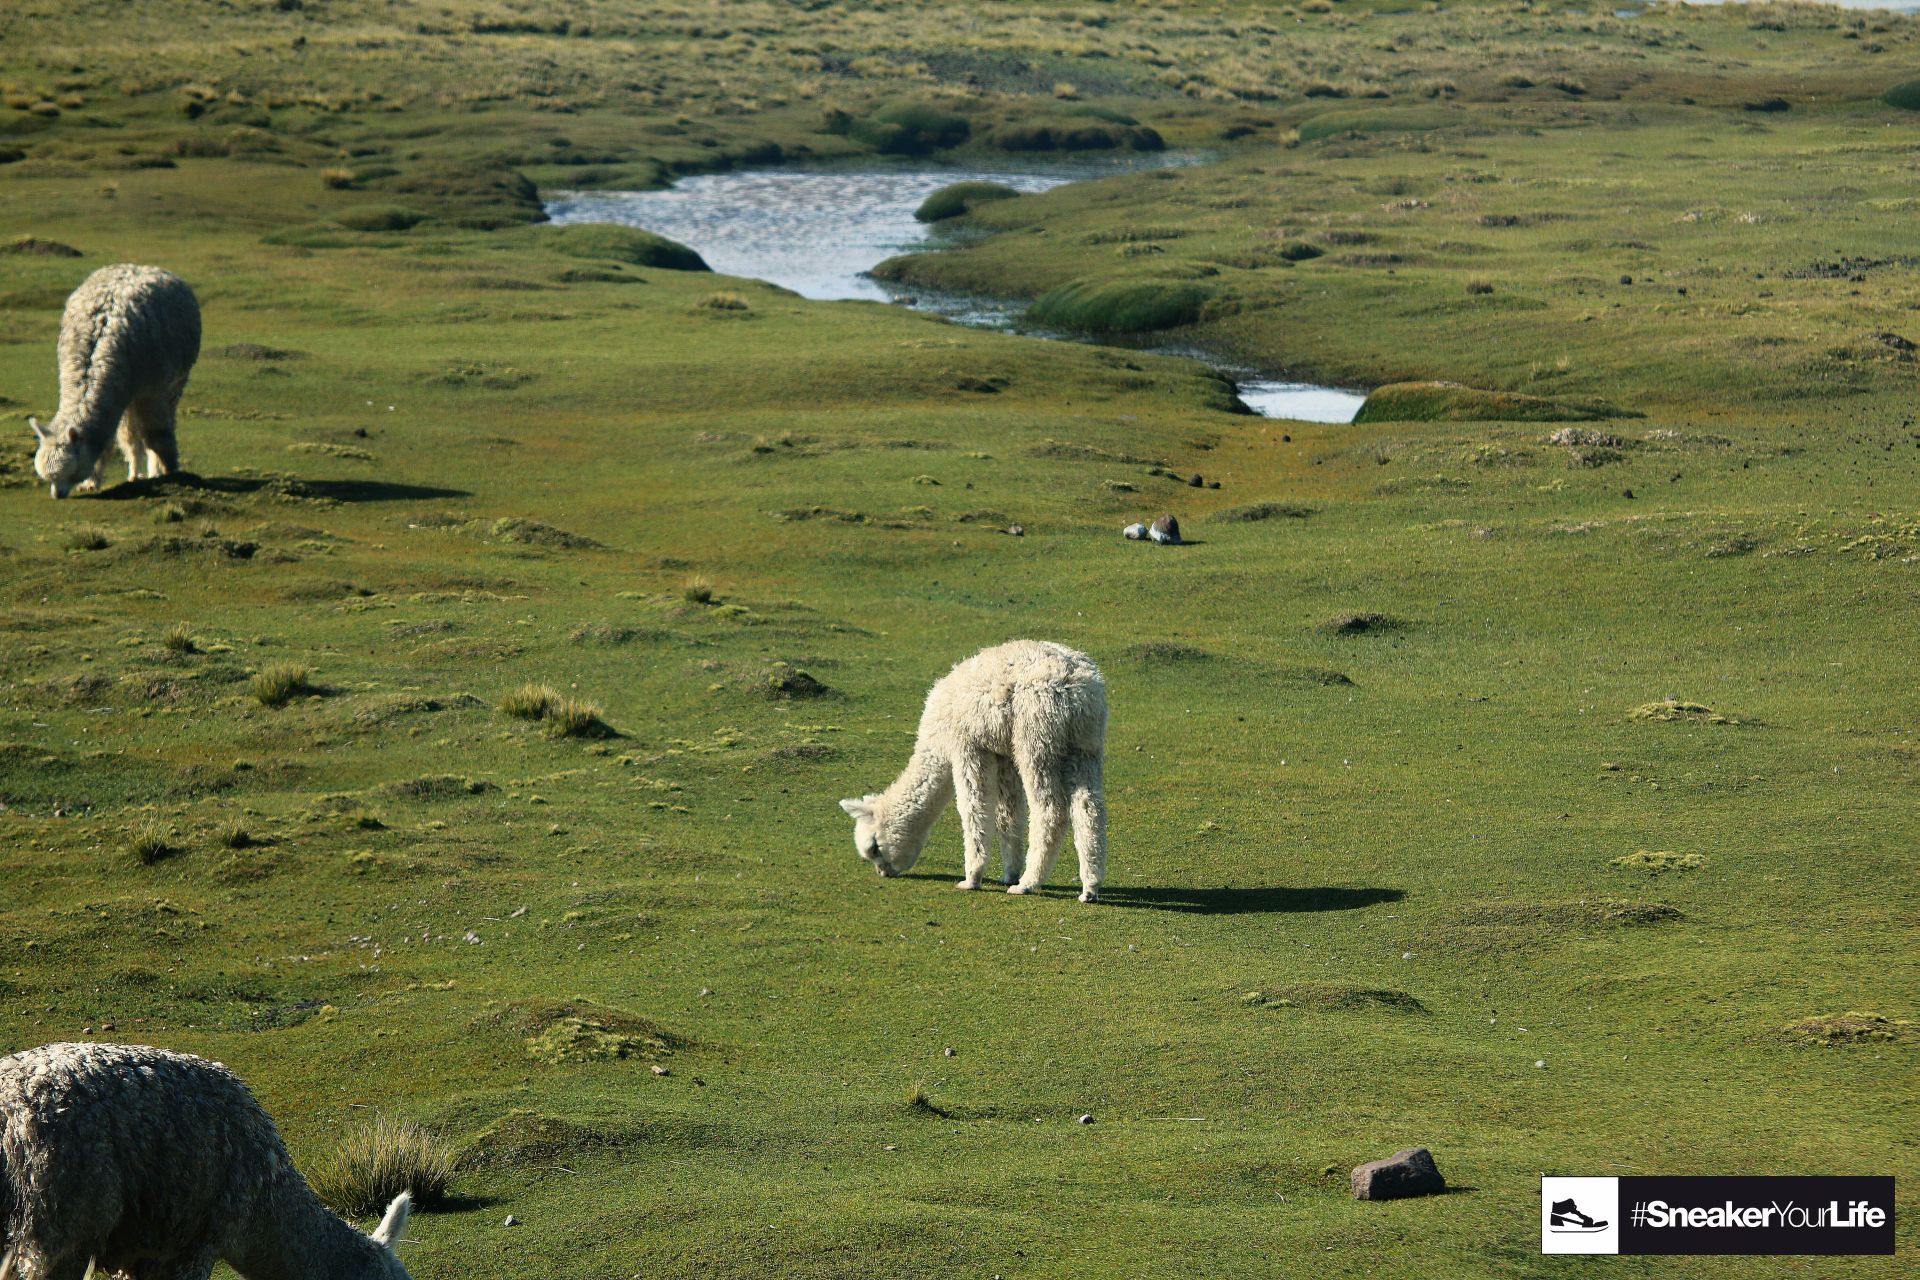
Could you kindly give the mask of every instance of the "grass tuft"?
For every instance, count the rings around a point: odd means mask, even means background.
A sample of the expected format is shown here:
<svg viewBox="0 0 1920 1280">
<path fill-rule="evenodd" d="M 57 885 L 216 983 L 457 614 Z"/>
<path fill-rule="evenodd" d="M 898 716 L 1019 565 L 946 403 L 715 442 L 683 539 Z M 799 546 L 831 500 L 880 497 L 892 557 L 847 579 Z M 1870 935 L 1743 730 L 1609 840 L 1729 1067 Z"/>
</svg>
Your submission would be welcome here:
<svg viewBox="0 0 1920 1280">
<path fill-rule="evenodd" d="M 308 668 L 295 663 L 275 663 L 267 666 L 252 676 L 249 687 L 252 696 L 263 705 L 272 708 L 282 707 L 299 695 L 313 691 Z"/>
<path fill-rule="evenodd" d="M 1707 865 L 1707 859 L 1702 855 L 1695 853 L 1682 854 L 1671 851 L 1640 850 L 1611 860 L 1611 865 L 1632 870 L 1640 870 L 1657 874 L 1672 871 L 1690 871 L 1702 869 Z"/>
<path fill-rule="evenodd" d="M 175 653 L 191 654 L 199 651 L 195 642 L 190 626 L 184 621 L 169 628 L 161 637 L 162 646 Z"/>
<path fill-rule="evenodd" d="M 171 856 L 178 851 L 171 843 L 166 828 L 157 822 L 145 822 L 136 827 L 129 835 L 126 846 L 127 852 L 141 866 L 151 866 Z"/>
<path fill-rule="evenodd" d="M 379 1115 L 349 1132 L 335 1152 L 315 1169 L 309 1182 L 322 1201 L 342 1215 L 365 1216 L 381 1213 L 396 1195 L 409 1191 L 417 1208 L 432 1208 L 444 1202 L 455 1177 L 455 1153 L 445 1141 L 415 1121 Z"/>
<path fill-rule="evenodd" d="M 92 524 L 81 524 L 72 527 L 66 531 L 62 543 L 68 551 L 94 551 L 108 549 L 112 544 L 111 532 L 100 526 Z"/>
<path fill-rule="evenodd" d="M 515 718 L 535 721 L 545 719 L 562 700 L 562 694 L 547 684 L 527 683 L 505 695 L 498 704 L 501 711 Z"/>
</svg>

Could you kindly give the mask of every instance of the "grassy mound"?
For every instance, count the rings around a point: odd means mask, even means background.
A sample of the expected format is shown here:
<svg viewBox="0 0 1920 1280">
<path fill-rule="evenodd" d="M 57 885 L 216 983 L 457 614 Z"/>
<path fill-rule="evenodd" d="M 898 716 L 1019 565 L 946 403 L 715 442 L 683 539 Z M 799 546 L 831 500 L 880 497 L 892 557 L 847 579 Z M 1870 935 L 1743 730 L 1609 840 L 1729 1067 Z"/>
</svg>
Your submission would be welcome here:
<svg viewBox="0 0 1920 1280">
<path fill-rule="evenodd" d="M 1018 197 L 1021 193 L 1013 187 L 991 181 L 964 181 L 947 185 L 926 198 L 913 214 L 917 221 L 933 222 L 964 215 L 983 204 Z"/>
<path fill-rule="evenodd" d="M 979 139 L 980 145 L 1004 151 L 1027 152 L 1127 150 L 1141 152 L 1156 152 L 1165 149 L 1164 138 L 1151 127 L 1118 121 L 1067 118 L 1030 120 L 1008 123 L 987 131 Z"/>
<path fill-rule="evenodd" d="M 1148 332 L 1176 328 L 1197 322 L 1214 292 L 1208 287 L 1192 283 L 1148 280 L 1117 282 L 1078 281 L 1049 290 L 1032 305 L 1026 317 L 1030 322 L 1046 326 L 1096 333 Z"/>
<path fill-rule="evenodd" d="M 633 1132 L 605 1126 L 597 1127 L 525 1109 L 514 1109 L 480 1131 L 458 1157 L 458 1168 L 473 1171 L 556 1164 L 581 1153 L 627 1146 L 637 1138 Z"/>
<path fill-rule="evenodd" d="M 711 269 L 696 251 L 666 237 L 638 228 L 601 224 L 583 224 L 540 228 L 535 232 L 537 241 L 570 257 L 616 261 L 630 265 L 680 271 L 706 272 Z"/>
<path fill-rule="evenodd" d="M 1431 131 L 1448 124 L 1448 117 L 1439 111 L 1383 109 L 1379 110 L 1335 110 L 1314 117 L 1299 125 L 1298 136 L 1303 143 L 1341 135 Z"/>
<path fill-rule="evenodd" d="M 1474 388 L 1448 382 L 1432 381 L 1387 384 L 1376 389 L 1368 397 L 1354 420 L 1359 423 L 1410 421 L 1558 421 L 1637 417 L 1641 415 L 1600 400 L 1547 397 Z"/>
<path fill-rule="evenodd" d="M 826 126 L 828 132 L 845 136 L 882 154 L 897 155 L 922 155 L 957 146 L 967 141 L 971 134 L 971 124 L 965 117 L 931 104 L 907 101 L 890 104 L 861 119 L 844 112 L 830 112 Z"/>
<path fill-rule="evenodd" d="M 1375 1009 L 1401 1013 L 1426 1013 L 1426 1006 L 1415 997 L 1401 990 L 1365 987 L 1343 982 L 1309 981 L 1287 983 L 1246 992 L 1242 999 L 1243 1004 L 1264 1008 L 1293 1008 L 1325 1011 Z"/>
<path fill-rule="evenodd" d="M 1893 86 L 1883 92 L 1880 96 L 1880 101 L 1890 106 L 1905 110 L 1920 111 L 1920 79 L 1912 79 Z"/>
<path fill-rule="evenodd" d="M 545 222 L 547 217 L 535 183 L 514 169 L 480 164 L 469 165 L 449 164 L 385 176 L 367 184 L 385 191 L 417 197 L 421 203 L 432 205 L 443 222 L 475 229 L 492 230 L 520 224 Z"/>
<path fill-rule="evenodd" d="M 1851 1044 L 1887 1043 L 1912 1038 L 1917 1024 L 1909 1020 L 1893 1019 L 1873 1011 L 1848 1011 L 1842 1014 L 1810 1017 L 1791 1023 L 1785 1030 L 1787 1037 L 1794 1042 L 1827 1046 Z"/>
<path fill-rule="evenodd" d="M 653 1060 L 667 1056 L 687 1042 L 650 1019 L 579 998 L 570 1000 L 517 1002 L 491 1020 L 520 1035 L 530 1056 L 552 1064 L 627 1059 Z"/>
</svg>

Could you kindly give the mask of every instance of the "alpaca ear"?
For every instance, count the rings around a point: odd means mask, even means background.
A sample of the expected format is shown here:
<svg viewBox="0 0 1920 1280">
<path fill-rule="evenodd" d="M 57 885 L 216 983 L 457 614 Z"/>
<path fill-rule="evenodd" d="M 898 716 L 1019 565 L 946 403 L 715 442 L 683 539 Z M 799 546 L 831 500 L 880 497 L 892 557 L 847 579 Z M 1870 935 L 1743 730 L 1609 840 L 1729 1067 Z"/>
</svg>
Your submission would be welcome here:
<svg viewBox="0 0 1920 1280">
<path fill-rule="evenodd" d="M 844 811 L 857 820 L 869 814 L 871 797 L 863 799 L 844 799 L 839 802 Z"/>
<path fill-rule="evenodd" d="M 48 434 L 47 430 L 40 425 L 36 417 L 29 417 L 28 421 L 36 440 L 43 441 L 47 438 Z"/>
<path fill-rule="evenodd" d="M 412 1201 L 410 1191 L 403 1191 L 392 1201 L 379 1225 L 370 1236 L 372 1240 L 391 1250 L 403 1234 L 411 1214 Z"/>
</svg>

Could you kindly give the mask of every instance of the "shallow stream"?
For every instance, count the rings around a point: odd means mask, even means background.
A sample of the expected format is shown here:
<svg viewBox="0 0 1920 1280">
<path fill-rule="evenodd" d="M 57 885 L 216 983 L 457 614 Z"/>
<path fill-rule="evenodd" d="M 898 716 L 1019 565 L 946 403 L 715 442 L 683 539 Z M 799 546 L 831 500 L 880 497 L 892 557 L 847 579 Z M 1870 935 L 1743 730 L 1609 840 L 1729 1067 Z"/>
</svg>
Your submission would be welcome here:
<svg viewBox="0 0 1920 1280">
<path fill-rule="evenodd" d="M 1010 162 L 992 165 L 872 164 L 754 169 L 688 177 L 667 190 L 559 193 L 546 206 L 554 223 L 611 223 L 641 227 L 694 248 L 716 272 L 768 281 L 815 300 L 855 299 L 899 302 L 968 324 L 1059 339 L 1072 336 L 1019 326 L 1024 304 L 898 286 L 866 274 L 886 257 L 958 243 L 956 235 L 916 221 L 911 215 L 925 197 L 949 183 L 966 180 L 995 181 L 1028 193 L 1138 168 L 1195 162 L 1191 155 L 1172 152 L 1094 160 Z M 1242 401 L 1264 416 L 1319 422 L 1349 422 L 1357 413 L 1365 393 L 1264 378 L 1249 370 L 1220 366 L 1236 380 Z M 1204 352 L 1184 348 L 1167 352 L 1220 364 Z"/>
</svg>

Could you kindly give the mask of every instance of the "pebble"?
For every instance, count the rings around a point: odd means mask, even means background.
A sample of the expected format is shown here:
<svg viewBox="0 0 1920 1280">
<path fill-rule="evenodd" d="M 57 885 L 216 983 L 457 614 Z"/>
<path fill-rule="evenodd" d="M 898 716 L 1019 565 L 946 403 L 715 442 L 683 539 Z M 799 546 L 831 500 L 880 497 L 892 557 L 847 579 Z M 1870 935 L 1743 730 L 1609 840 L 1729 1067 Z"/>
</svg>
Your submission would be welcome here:
<svg viewBox="0 0 1920 1280">
<path fill-rule="evenodd" d="M 651 1069 L 653 1075 L 663 1077 L 670 1075 L 670 1069 L 664 1065 L 658 1064 L 653 1064 Z"/>
<path fill-rule="evenodd" d="M 1089 1113 L 1078 1116 L 1078 1123 L 1085 1125 L 1092 1125 L 1095 1121 L 1095 1117 Z"/>
<path fill-rule="evenodd" d="M 1016 523 L 1008 526 L 1005 532 L 1010 536 L 1017 537 L 1022 537 L 1026 532 L 1023 525 Z"/>
<path fill-rule="evenodd" d="M 502 1224 L 505 1227 L 513 1227 L 519 1225 L 519 1220 L 513 1215 L 509 1213 L 505 1218 Z"/>
<path fill-rule="evenodd" d="M 1130 540 L 1144 540 L 1147 536 L 1147 527 L 1144 523 L 1136 522 L 1127 526 L 1123 530 L 1123 537 Z"/>
<path fill-rule="evenodd" d="M 957 1056 L 957 1051 L 952 1047 L 950 1046 L 943 1049 L 943 1056 L 951 1058 Z"/>
</svg>

